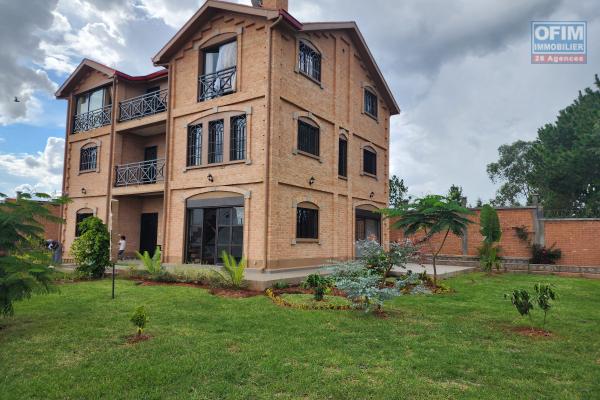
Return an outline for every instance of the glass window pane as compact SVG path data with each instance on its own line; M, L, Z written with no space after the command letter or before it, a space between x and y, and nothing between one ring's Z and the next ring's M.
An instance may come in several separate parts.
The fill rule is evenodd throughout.
M244 223L244 208L242 207L235 207L234 209L233 207L233 212L232 225L243 225Z
M228 208L221 208L219 209L218 210L218 224L221 226L227 226L231 225L232 215L232 209Z
M223 120L218 120L209 122L208 143L208 163L219 163L223 162L223 144L224 122Z
M230 254L232 254L236 259L238 262L242 257L242 246L234 246L232 245L230 250Z
M230 243L231 239L231 228L229 227L219 227L218 229L218 233L217 244L220 245L227 245Z
M215 50L209 50L204 52L204 74L208 74L213 73L217 71L217 64L219 53L218 49L213 49Z
M237 245L242 245L243 241L243 227L241 226L235 226L232 228L232 232L231 243Z
M223 263L222 255L224 251L228 253L230 252L230 250L229 246L218 246L217 251L218 261L219 263Z
M191 221L192 225L197 225L201 226L203 222L203 209L192 209L191 212L192 216Z
M91 111L99 109L103 107L103 95L104 89L103 89L92 92L90 95L90 99L89 110Z
M80 115L84 113L88 112L88 98L87 93L83 95L79 96L77 100L77 112L76 110L77 115Z

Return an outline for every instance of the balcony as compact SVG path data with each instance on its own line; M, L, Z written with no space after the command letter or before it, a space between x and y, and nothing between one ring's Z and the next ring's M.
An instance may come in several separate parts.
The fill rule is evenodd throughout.
M74 116L73 128L72 132L73 134L77 133L91 130L103 126L110 125L112 117L112 105L109 105L102 108L94 110L81 114Z
M235 92L236 80L236 73L237 67L234 66L212 73L199 76L199 86L198 101L203 101L229 94Z
M122 122L145 117L146 116L157 114L167 110L168 98L168 89L164 89L162 90L131 98L127 100L120 102L119 109L119 121Z
M164 181L165 163L165 159L156 159L147 161L133 163L116 166L115 181L115 187L125 187L139 185L146 185Z

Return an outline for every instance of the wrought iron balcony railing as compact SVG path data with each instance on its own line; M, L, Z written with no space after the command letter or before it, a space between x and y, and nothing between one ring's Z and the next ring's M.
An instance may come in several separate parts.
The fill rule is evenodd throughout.
M111 124L112 112L112 105L109 105L102 108L90 111L82 114L76 115L74 117L73 129L72 133L75 133L87 131L103 126Z
M156 114L166 111L168 102L168 89L164 89L162 90L135 97L120 102L119 109L119 120L121 122Z
M165 159L155 159L157 160L152 160L127 164L116 166L115 181L115 186L118 187L138 185L149 184L164 180L165 163Z
M199 87L198 100L203 101L229 94L235 91L236 69L238 67L234 66L212 73L199 76Z

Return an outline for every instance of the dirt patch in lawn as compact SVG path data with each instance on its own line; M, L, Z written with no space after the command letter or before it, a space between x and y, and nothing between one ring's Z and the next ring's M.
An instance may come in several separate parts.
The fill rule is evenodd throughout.
M127 341L127 343L132 345L141 342L146 341L151 339L153 337L150 335L145 334L137 335L139 334L135 334L126 337Z
M260 296L264 295L264 292L239 289L215 288L211 288L210 291L211 294L222 297L235 298L246 298Z
M524 336L533 337L551 337L554 335L550 332L542 329L537 328L523 327L518 327L511 329L515 332Z

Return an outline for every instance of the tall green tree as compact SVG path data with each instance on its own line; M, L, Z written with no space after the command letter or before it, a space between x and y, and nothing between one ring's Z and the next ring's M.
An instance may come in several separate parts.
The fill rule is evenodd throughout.
M499 161L487 165L487 172L490 179L494 184L501 184L501 185L491 203L496 206L520 206L526 204L530 204L533 190L531 187L532 173L534 167L533 162L533 142L519 140L511 144L506 144L499 147Z
M406 203L410 200L410 196L407 196L408 188L405 184L403 179L398 178L395 174L389 180L389 207L398 207L402 204Z
M429 244L432 257L432 261L434 273L434 285L437 285L437 258L451 232L455 235L461 237L466 233L467 226L472 223L468 218L473 212L454 201L442 196L436 195L430 195L422 198L418 198L397 208L390 208L381 210L382 213L388 217L397 219L391 227L402 230L405 236L412 236L421 231L425 235L423 241ZM438 248L435 248L430 239L437 234L442 234L442 240Z
M572 104L560 111L555 122L547 124L538 130L537 138L532 142L520 141L499 147L499 162L488 164L487 171L492 182L501 184L493 205L518 205L531 202L533 192L539 194L540 200L546 209L564 210L576 216L600 216L600 80L596 74L595 81L596 89L587 88L579 94Z
M464 195L463 194L463 188L460 186L452 184L448 192L447 199L458 202L458 203L462 204Z
M482 245L478 250L480 258L480 265L483 271L491 272L492 268L495 267L499 269L501 265L500 258L500 248L497 244L500 240L502 236L502 232L499 217L497 212L493 207L487 204L482 207L480 214L480 232L484 239Z
M0 193L0 316L8 316L14 313L14 302L31 297L35 293L46 293L51 290L51 271L48 267L48 254L43 250L44 230L40 222L44 220L61 223L62 219L52 215L49 205L60 205L65 203L69 200L64 197L52 199L47 194L39 193L31 194L25 193L19 194L15 200L7 200L7 196Z

